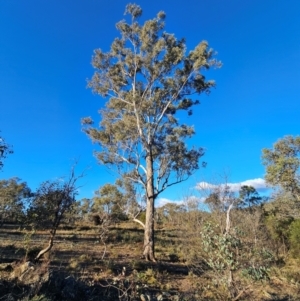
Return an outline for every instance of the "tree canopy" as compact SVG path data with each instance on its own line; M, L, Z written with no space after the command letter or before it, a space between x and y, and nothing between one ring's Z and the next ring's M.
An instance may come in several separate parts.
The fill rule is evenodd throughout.
M68 179L58 179L54 181L46 181L41 184L31 199L30 205L27 211L27 222L33 226L33 228L37 228L45 230L49 230L50 237L49 242L47 247L39 252L35 259L37 261L46 253L50 251L53 246L54 239L59 226L66 213L70 212L73 206L76 202L75 198L78 193L77 180L84 176L83 173L77 177L74 170L75 166L73 166L70 175Z
M20 223L20 218L24 217L25 200L31 196L31 191L25 182L20 182L20 178L12 178L7 180L0 180L0 224L2 224L6 221L19 221Z
M242 185L240 190L239 191L239 200L238 207L242 208L246 208L250 209L251 207L260 204L263 200L264 202L264 198L261 197L253 186L243 185Z
M3 167L4 163L3 164L3 159L5 159L7 155L13 153L12 147L8 144L7 144L5 140L0 136L0 171Z
M266 167L266 173L265 178L267 182L272 185L281 187L284 191L289 192L300 201L300 177L299 173L300 161L300 136L292 137L294 136L286 136L280 139L273 145L273 149L263 149L263 156L262 154L263 163Z

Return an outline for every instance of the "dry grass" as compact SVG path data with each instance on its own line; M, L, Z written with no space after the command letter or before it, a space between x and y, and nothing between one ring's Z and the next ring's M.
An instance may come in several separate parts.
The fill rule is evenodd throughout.
M143 246L143 231L134 223L126 222L109 227L106 245L99 241L99 230L96 226L86 225L78 225L71 229L62 228L58 230L54 246L47 260L50 270L62 272L73 277L78 281L94 286L111 279L117 279L119 286L124 279L131 283L141 283L148 287L148 291L152 291L156 297L159 291L167 291L181 299L176 300L233 300L232 295L226 286L214 282L212 272L204 269L200 272L194 274L185 260L189 257L187 251L188 235L183 243L178 234L178 229L171 227L157 230L156 235L157 242L156 251L158 263L145 262L140 256ZM299 260L289 260L285 266L271 268L269 281L255 281L245 278L237 271L234 276L235 282L233 287L234 295L239 297L235 300L300 300L300 277ZM30 236L28 230L12 228L0 228L0 257L2 262L22 261L25 255L36 252L46 245L48 237L48 232L39 231ZM0 280L8 279L11 271L0 270ZM195 237L190 237L191 241L195 244ZM193 248L191 243L191 253Z

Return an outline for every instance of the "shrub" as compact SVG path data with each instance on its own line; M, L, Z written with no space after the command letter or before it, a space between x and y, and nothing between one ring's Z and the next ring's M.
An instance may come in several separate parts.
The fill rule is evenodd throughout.
M296 256L300 254L299 248L300 246L300 220L296 220L292 222L290 226L289 236L289 240L290 246L292 253L292 255Z
M277 242L282 243L282 242L286 245L288 245L289 237L289 232L290 226L294 219L290 217L286 218L279 218L275 216L271 215L267 217L265 221L266 226L272 238Z
M267 280L269 279L269 275L268 274L270 270L270 269L264 266L255 267L251 266L242 270L242 274L247 277L252 279L256 281L263 280Z

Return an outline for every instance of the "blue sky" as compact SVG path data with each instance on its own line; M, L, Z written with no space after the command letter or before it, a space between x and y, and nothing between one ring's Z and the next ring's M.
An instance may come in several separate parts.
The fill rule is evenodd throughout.
M80 197L92 197L94 191L106 182L114 182L114 176L96 161L93 155L94 146L81 130L80 119L89 115L98 121L97 112L105 102L86 88L86 80L92 76L93 69L90 63L94 48L108 50L112 41L118 34L114 24L124 18L123 12L128 1L80 0L26 0L0 1L0 126L1 134L7 142L13 145L14 153L6 159L0 180L16 176L27 182L33 190L44 180L67 175L74 159L79 159L78 173L89 167L86 177L81 181ZM147 1L136 1L144 10L142 21L154 17L158 11L163 10L167 13L166 32L174 33L177 38L186 37L188 51L202 40L207 40L210 46L218 52L217 58L223 62L223 68L209 71L207 78L216 80L217 86L209 96L201 96L201 102L187 122L194 125L197 133L191 143L206 148L204 159L208 164L205 170L200 170L182 185L173 186L161 196L167 199L178 200L200 181L208 181L227 170L231 184L264 177L264 168L261 163L261 148L271 147L274 142L285 135L299 135L300 57L300 2L296 0L259 0L244 1L236 0L185 1L181 0Z

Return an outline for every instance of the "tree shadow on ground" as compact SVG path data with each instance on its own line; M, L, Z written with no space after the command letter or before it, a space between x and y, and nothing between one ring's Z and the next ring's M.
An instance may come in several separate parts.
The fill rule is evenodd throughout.
M0 247L0 263L6 263L11 262L22 259L25 256L26 252L25 248L20 248L15 246L15 245L12 244L10 245Z

